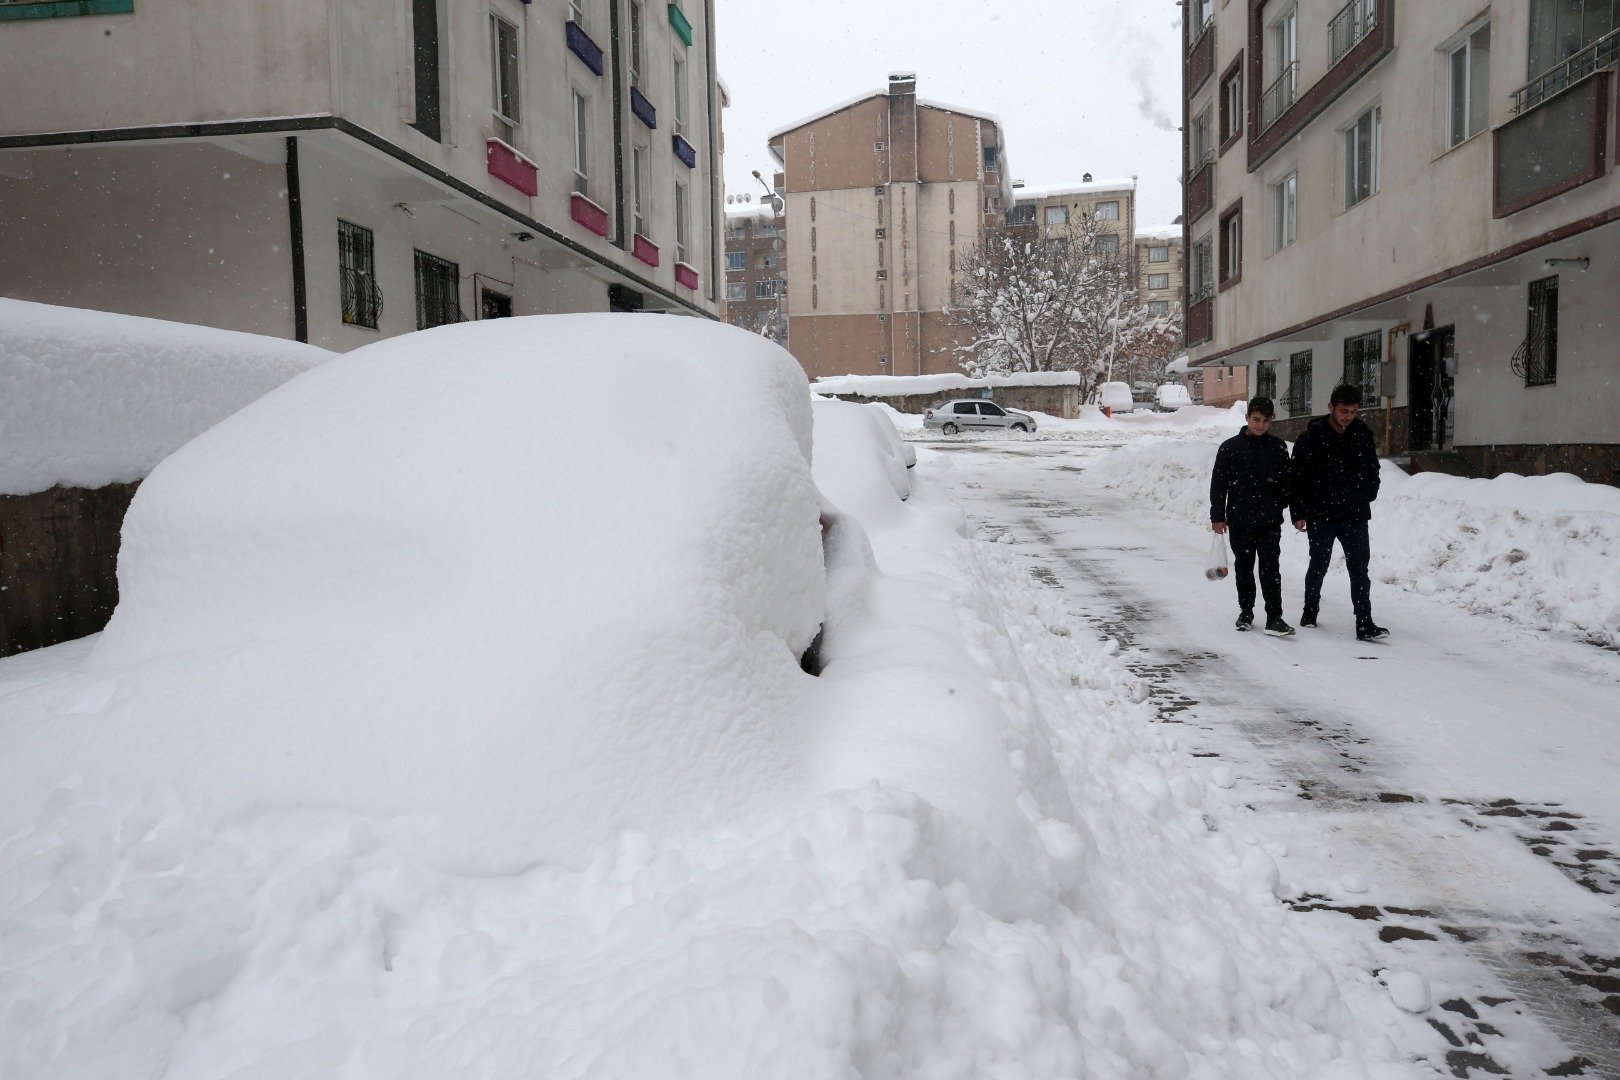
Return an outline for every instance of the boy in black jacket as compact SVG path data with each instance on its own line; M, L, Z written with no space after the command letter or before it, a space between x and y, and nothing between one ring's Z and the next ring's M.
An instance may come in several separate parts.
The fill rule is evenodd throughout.
M1245 430L1220 445L1211 479L1211 511L1212 531L1229 536L1235 564L1235 577L1240 607L1235 629L1248 632L1253 625L1256 587L1255 562L1258 556L1260 581L1267 617L1264 631L1274 636L1288 636L1295 632L1283 619L1279 562L1281 532L1285 511L1291 500L1291 469L1286 443L1268 433L1274 416L1274 402L1262 396L1249 401Z
M1372 432L1357 415L1362 399L1359 387L1343 384L1332 391L1329 415L1313 419L1294 444L1293 463L1296 486L1293 517L1296 528L1309 533L1309 553L1301 626L1316 627L1322 585L1330 565L1333 545L1337 541L1343 550L1348 571L1357 638L1363 641L1379 640L1389 633L1373 621L1370 602L1369 537L1370 504L1376 499L1380 484L1378 455Z

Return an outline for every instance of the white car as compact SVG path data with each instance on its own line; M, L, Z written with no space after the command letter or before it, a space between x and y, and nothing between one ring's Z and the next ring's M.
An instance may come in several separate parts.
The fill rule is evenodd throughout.
M1156 403L1159 411L1174 411L1191 406L1192 402L1188 388L1180 383L1170 383L1161 385L1156 388Z
M924 429L937 429L948 436L969 430L1006 430L1034 433L1037 423L1031 414L1019 410L1005 409L992 401L981 399L958 399L924 411Z
M1112 415L1132 412L1135 407L1131 388L1128 383L1120 381L1101 383L1098 398L1098 405L1106 415Z

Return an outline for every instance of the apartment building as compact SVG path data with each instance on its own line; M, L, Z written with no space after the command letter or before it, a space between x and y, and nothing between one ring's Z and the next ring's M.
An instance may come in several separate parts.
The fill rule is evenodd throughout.
M954 353L960 335L946 314L959 261L980 244L986 229L999 225L1013 200L1001 125L990 115L919 98L914 74L891 75L886 89L833 107L768 137L770 150L782 167L780 187L788 226L787 253L789 347L812 378L848 374L921 374L960 371Z
M1143 302L1155 316L1168 316L1182 303L1184 283L1184 241L1180 224L1137 229L1133 237L1140 294Z
M1007 215L1007 225L1031 230L1044 241L1066 242L1072 231L1089 219L1096 224L1099 252L1131 251L1135 230L1136 179L1094 181L1087 172L1079 183L1033 186L1015 182L1013 186L1014 205Z
M745 196L729 196L726 209L724 317L728 323L768 337L786 347L788 340L788 319L785 240L785 220L772 202Z
M1187 338L1194 364L1247 367L1254 391L1280 399L1283 435L1294 435L1340 381L1362 386L1369 419L1387 454L1410 454L1417 466L1477 474L1560 471L1620 483L1620 344L1605 323L1620 292L1620 178L1616 178L1616 66L1620 59L1620 5L1611 0L1491 0L1463 5L1394 0L1192 0L1185 7Z
M0 2L0 251L0 295L137 314L293 338L340 350L439 323L516 314L637 309L718 317L722 276L718 85L715 77L712 0L456 0L85 0Z

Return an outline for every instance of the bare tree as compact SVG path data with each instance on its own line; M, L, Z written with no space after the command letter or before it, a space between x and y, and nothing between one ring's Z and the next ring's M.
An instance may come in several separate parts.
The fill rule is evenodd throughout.
M1164 348L1162 341L1173 333L1173 322L1153 315L1139 299L1134 257L1118 233L1088 217L1074 224L1069 236L1042 240L1030 228L999 229L965 260L949 315L966 333L956 351L959 364L972 375L1069 370L1081 372L1083 392L1092 393L1101 382L1118 376L1117 368L1144 366Z

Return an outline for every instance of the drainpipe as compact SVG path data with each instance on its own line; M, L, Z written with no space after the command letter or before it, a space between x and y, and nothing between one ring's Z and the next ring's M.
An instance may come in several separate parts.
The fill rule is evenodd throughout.
M1392 392L1384 395L1384 413L1381 456L1390 457L1392 436L1392 415L1395 396ZM1410 330L1411 322L1404 322L1391 327L1386 333L1386 351L1387 363L1393 366L1396 362L1395 341L1397 336L1407 334ZM1392 386L1386 389L1394 390Z

